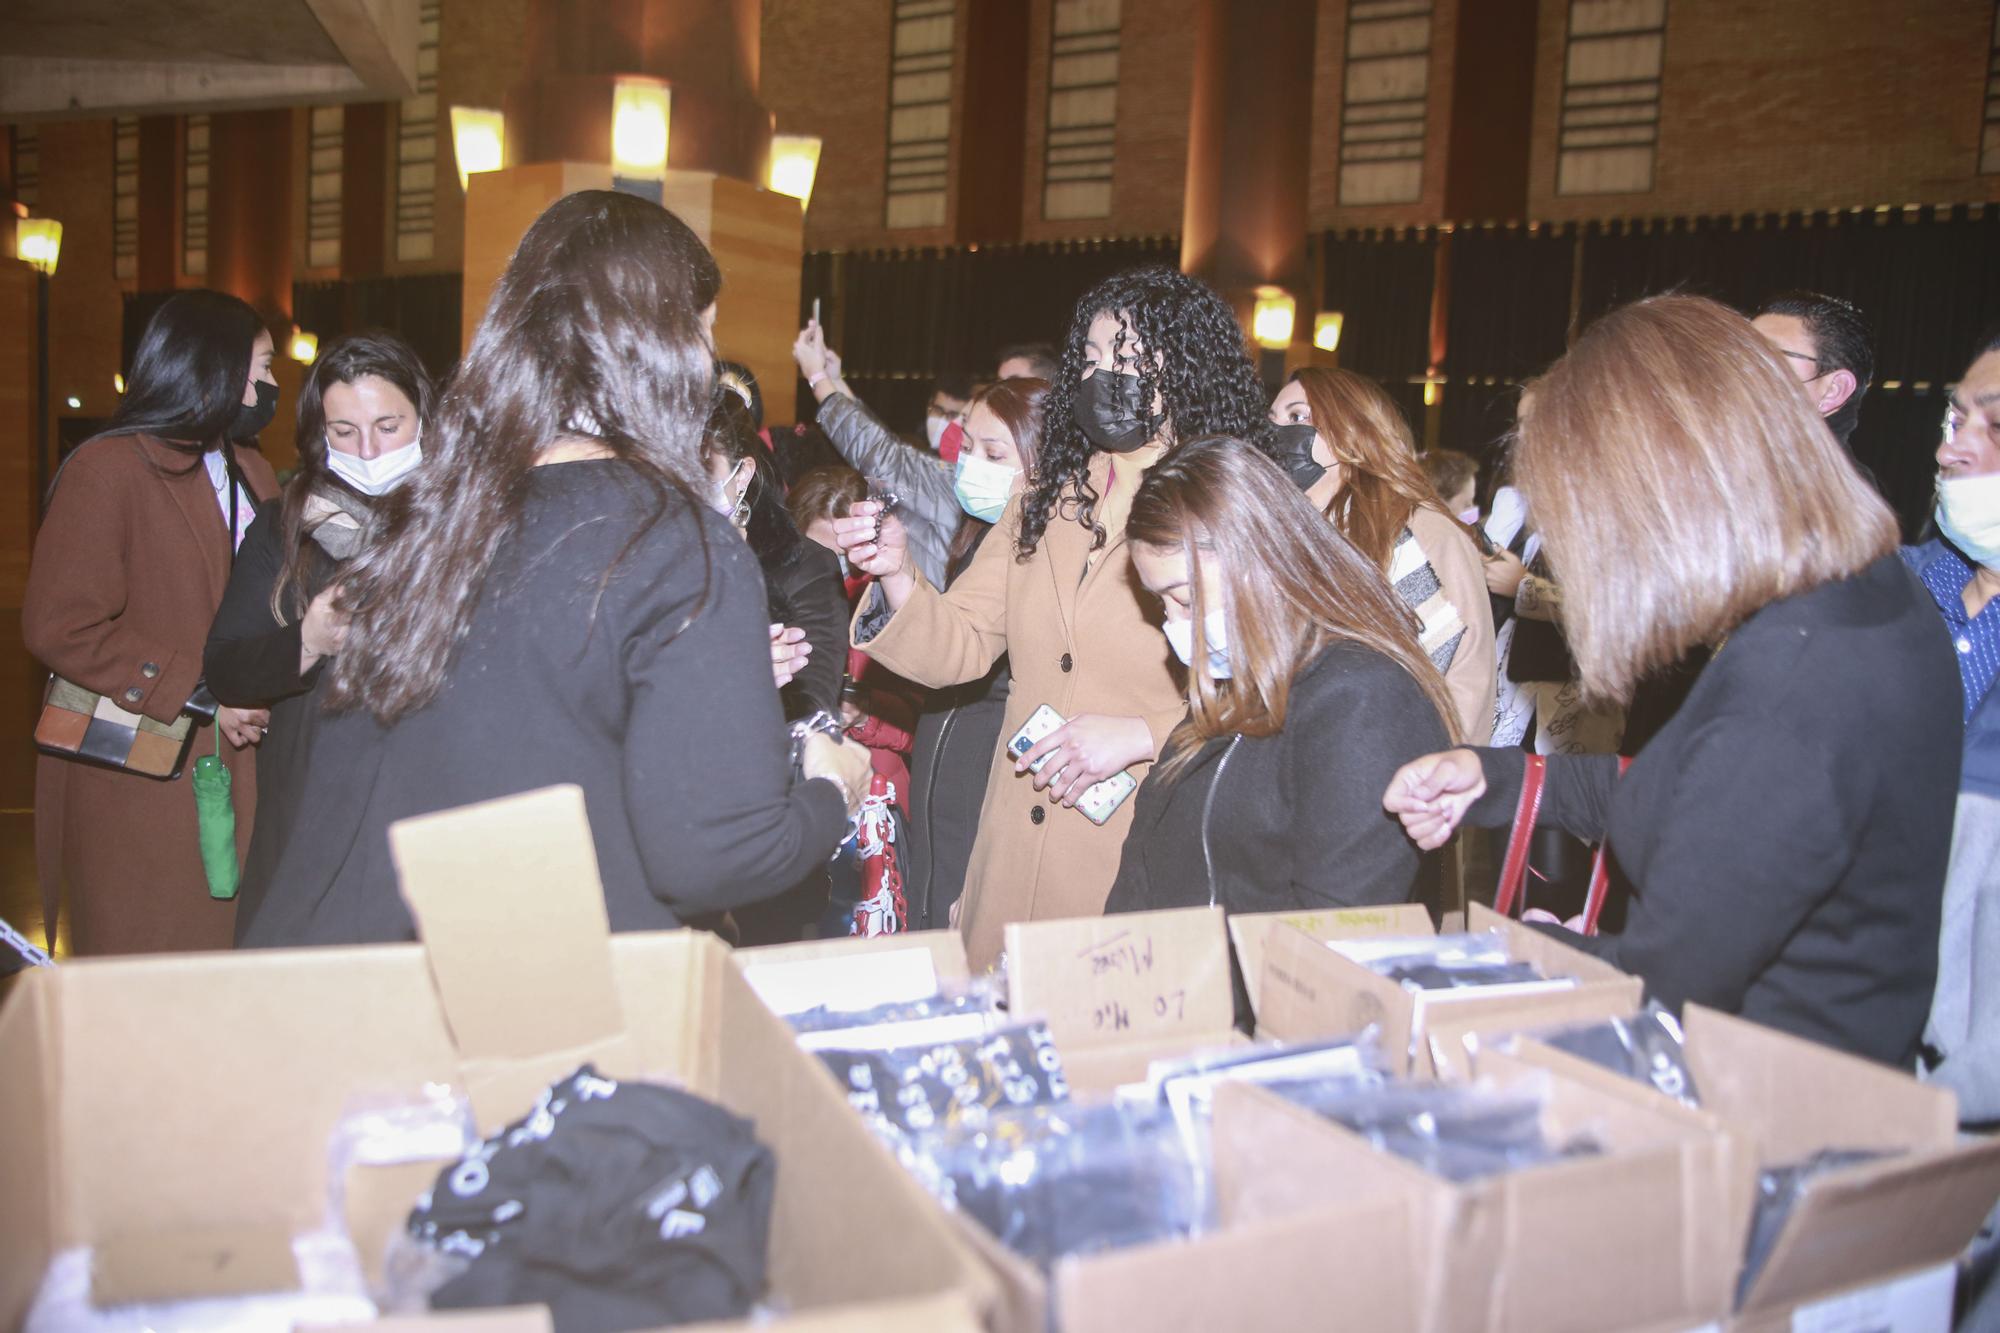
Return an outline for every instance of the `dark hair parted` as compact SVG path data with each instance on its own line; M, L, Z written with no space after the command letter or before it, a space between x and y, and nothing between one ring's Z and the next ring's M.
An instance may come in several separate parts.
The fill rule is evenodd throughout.
M222 444L242 405L256 339L267 327L253 307L236 297L206 288L177 293L160 305L140 337L123 397L110 424L94 438L142 434L156 437L190 455L190 467L197 465L199 455Z
M1267 397L1247 353L1242 329L1227 304L1208 285L1167 266L1145 266L1112 276L1091 289L1079 302L1065 339L1060 367L1045 406L1046 429L1038 454L1035 484L1024 495L1017 559L1027 560L1058 513L1094 532L1097 546L1107 538L1094 517L1098 496L1087 477L1093 446L1075 423L1072 407L1085 370L1084 355L1091 324L1100 315L1111 315L1120 323L1116 351L1138 377L1142 418L1149 440L1168 442L1213 434L1254 437L1263 431Z
M1011 343L1000 348L995 361L996 368L1010 360L1026 360L1029 364L1029 377L1052 380L1059 366L1059 353L1052 344L1046 342Z
M1857 381L1856 400L1870 388L1874 367L1873 337L1862 311L1848 301L1816 292L1797 290L1782 293L1766 301L1756 314L1788 316L1801 320L1813 341L1816 368L1821 374L1840 369L1848 370Z
M277 516L283 562L271 593L271 611L281 626L301 614L332 572L332 562L317 545L305 525L306 501L317 488L336 487L352 492L329 468L324 396L328 388L373 377L392 385L410 402L419 424L428 419L434 404L434 383L416 353L403 340L386 331L372 330L339 338L317 358L300 389L295 440L299 460L282 498ZM355 497L364 506L378 509L383 501Z
M1213 608L1203 605L1203 563L1211 558L1219 563L1232 673L1226 683L1211 678L1202 653L1187 673L1188 717L1175 732L1176 753L1159 772L1169 781L1197 755L1203 741L1228 733L1269 737L1283 728L1294 679L1334 643L1353 643L1389 659L1415 679L1449 734L1456 735L1456 715L1440 673L1421 648L1415 619L1375 565L1319 513L1288 476L1256 446L1240 439L1219 436L1187 441L1147 471L1134 499L1126 530L1128 541L1168 552L1186 551L1193 623L1199 628Z
M760 563L767 568L787 563L798 555L805 541L786 508L785 491L774 461L757 432L751 410L733 389L718 386L703 445L704 459L715 457L725 459L734 467L746 458L753 462L753 475L747 494L750 509L744 535ZM704 473L705 485L714 486Z
M341 600L353 620L325 685L329 709L365 709L389 725L432 701L471 622L495 553L517 526L537 456L564 436L594 438L654 493L654 512L602 576L600 591L617 564L675 502L698 507L707 486L700 446L713 395L714 353L701 316L720 291L720 272L704 244L680 219L655 204L611 191L582 191L557 200L528 229L503 274L469 349L443 394L425 437L429 460L385 509L379 537L347 567Z
M795 525L802 534L815 522L823 519L829 521L845 516L852 505L866 498L868 489L866 479L855 468L844 466L816 468L806 473L793 485L786 499L786 507Z

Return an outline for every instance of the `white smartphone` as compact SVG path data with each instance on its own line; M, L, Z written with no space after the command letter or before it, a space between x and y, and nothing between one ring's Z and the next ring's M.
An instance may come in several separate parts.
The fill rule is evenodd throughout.
M1094 824L1103 825L1136 788L1137 782L1128 772L1120 771L1086 789L1078 798L1075 808ZM1062 725L1065 719L1045 703L1038 708L1008 742L1007 751L1017 759L1026 754L1037 743ZM1029 767L1037 774L1052 755L1045 754Z

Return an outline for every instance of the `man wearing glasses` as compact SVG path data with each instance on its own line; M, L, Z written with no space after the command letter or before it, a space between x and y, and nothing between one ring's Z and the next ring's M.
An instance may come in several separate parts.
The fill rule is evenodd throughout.
M1846 301L1813 292L1793 291L1768 299L1755 316L1752 323L1786 360L1838 440L1848 448L1862 400L1870 384L1874 365L1871 333L1859 310Z

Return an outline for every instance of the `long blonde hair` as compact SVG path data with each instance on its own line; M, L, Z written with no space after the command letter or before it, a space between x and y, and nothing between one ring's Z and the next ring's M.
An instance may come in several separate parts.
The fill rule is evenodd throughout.
M1622 702L1646 673L1675 663L1696 646L1718 642L1758 608L1851 575L1894 550L1899 536L1892 513L1852 464L1789 369L1745 318L1717 302L1690 296L1661 296L1626 305L1595 322L1566 356L1531 386L1532 410L1524 410L1513 458L1515 475L1564 595L1564 630L1588 696Z
M1305 392L1316 434L1326 441L1341 469L1341 486L1326 514L1355 546L1381 569L1388 568L1394 548L1417 508L1426 504L1444 513L1444 506L1418 460L1414 437L1400 410L1382 387L1371 379L1346 370L1312 367L1297 370L1292 377Z
M1180 445L1146 472L1127 519L1127 540L1187 554L1197 637L1208 611L1201 590L1204 559L1220 561L1223 602L1230 630L1231 676L1224 690L1201 668L1189 669L1187 695L1190 715L1173 737L1180 750L1160 771L1169 780L1192 759L1201 742L1224 734L1267 736L1282 730L1292 681L1333 642L1352 642L1390 659L1416 679L1449 733L1456 735L1456 715L1439 672L1420 646L1416 621L1376 566L1327 523L1287 476L1256 447L1233 437L1213 436Z

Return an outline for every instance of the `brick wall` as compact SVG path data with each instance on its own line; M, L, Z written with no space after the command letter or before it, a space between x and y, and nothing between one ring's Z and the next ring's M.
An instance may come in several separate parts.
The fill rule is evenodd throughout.
M50 386L52 417L110 417L117 405L112 377L120 371L123 304L112 261L113 121L103 120L44 122L40 127L40 193L36 213L61 220L64 227L58 270L50 285ZM83 403L80 409L70 409L65 402L72 395Z
M1668 0L1660 132L1653 191L1633 195L1559 196L1555 193L1556 157L1568 0L1541 0L1529 216L1550 219L1803 210L1886 204L2000 201L2000 176L1977 175L1984 90L1994 15L1993 0L1767 0Z

